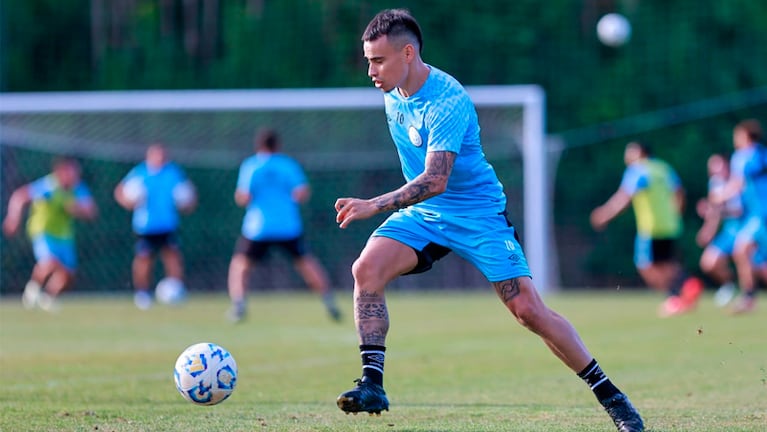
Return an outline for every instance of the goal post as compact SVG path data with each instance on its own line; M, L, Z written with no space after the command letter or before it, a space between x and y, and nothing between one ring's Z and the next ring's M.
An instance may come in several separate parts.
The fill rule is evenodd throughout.
M214 194L225 188L227 199L233 187L232 178L241 159L252 150L252 131L265 124L274 127L284 136L286 153L296 156L319 180L319 192L348 194L331 190L353 184L362 196L381 193L403 180L383 115L383 97L376 88L326 88L309 89L62 92L0 94L0 163L2 206L4 211L11 188L42 170L34 167L46 156L63 153L74 154L90 161L90 171L99 171L88 180L104 183L100 186L105 197L126 168L141 159L146 145L153 139L160 138L169 144L173 158L186 167L196 169ZM549 264L554 254L551 241L551 199L545 142L545 95L543 89L535 85L466 87L478 110L485 152L504 183L511 201L520 201L518 208L511 208L512 218L522 217L523 244L538 289L545 293L556 288ZM105 222L99 238L101 242L111 238L118 225ZM237 231L239 213L227 214L228 231ZM334 224L325 216L317 216L316 226ZM221 279L221 272L210 270L208 278ZM4 264L9 249L5 245L1 251ZM2 285L10 280L3 271ZM463 283L474 283L470 277L462 278ZM331 244L320 248L332 252ZM439 286L442 281L427 282ZM230 252L231 244L222 249ZM355 254L361 245L355 244Z

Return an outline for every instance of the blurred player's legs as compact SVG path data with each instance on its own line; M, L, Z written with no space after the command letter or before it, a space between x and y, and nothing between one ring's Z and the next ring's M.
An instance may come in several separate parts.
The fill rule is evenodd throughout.
M323 302L329 315L333 320L338 321L341 319L341 314L336 304L334 295L332 291L329 287L327 274L316 258L310 254L306 254L294 260L294 265L297 271L301 276L312 291L321 296Z
M228 274L228 291L231 303L231 306L227 314L228 319L233 322L238 322L244 319L247 312L246 305L246 287L245 287L247 276L251 266L249 258L244 253L235 253L230 262Z

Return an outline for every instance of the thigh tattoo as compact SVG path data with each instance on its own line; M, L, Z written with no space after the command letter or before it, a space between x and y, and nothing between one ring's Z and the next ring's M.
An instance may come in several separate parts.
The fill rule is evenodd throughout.
M499 282L494 282L493 285L498 295L504 303L508 303L518 296L521 292L519 278L515 278L513 279L507 280Z

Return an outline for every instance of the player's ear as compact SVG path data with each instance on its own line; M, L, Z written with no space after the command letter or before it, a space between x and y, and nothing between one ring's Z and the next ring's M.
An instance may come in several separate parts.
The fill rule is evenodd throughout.
M415 58L416 51L414 46L411 44L407 44L403 47L406 62L409 63Z

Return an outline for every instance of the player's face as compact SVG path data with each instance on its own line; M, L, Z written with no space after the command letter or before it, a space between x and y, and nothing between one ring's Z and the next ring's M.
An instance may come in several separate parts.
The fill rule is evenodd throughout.
M637 146L633 145L629 145L625 148L624 157L624 164L629 165L641 158L641 150Z
M56 167L55 172L56 177L61 187L65 189L72 189L80 180L80 170L78 165L73 163L62 163Z
M742 128L735 128L733 132L733 140L734 148L739 149L748 147L750 144L750 140L748 134L746 130Z
M383 36L375 40L363 42L363 49L364 55L368 62L368 75L372 80L375 86L385 92L388 92L397 87L407 78L408 66L406 51L405 47L398 49L390 43L387 36Z
M162 167L166 163L167 159L167 153L165 149L162 145L153 145L148 148L146 156L146 161L149 166L153 168L158 169Z

